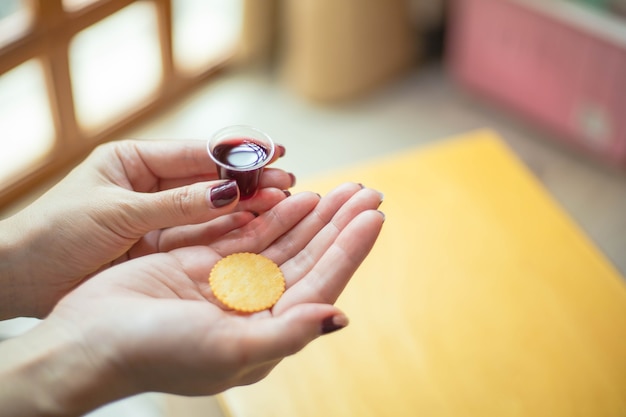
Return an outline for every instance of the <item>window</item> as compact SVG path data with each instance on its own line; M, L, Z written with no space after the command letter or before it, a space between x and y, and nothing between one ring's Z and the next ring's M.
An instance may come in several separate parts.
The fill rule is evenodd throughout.
M63 0L62 5L65 11L72 12L74 12L99 1L100 0Z
M32 6L30 0L3 0L0 4L0 46L4 46L21 37L30 29L34 16Z
M157 111L177 96L186 92L221 68L235 52L241 31L243 0L0 0L0 207L60 169L76 161L101 142L119 137L123 131Z
M5 183L22 170L24 165L31 165L39 161L51 150L54 140L54 125L46 90L44 76L41 64L38 60L32 59L0 76L0 125L2 129L2 150L0 154L0 183Z
M173 31L174 61L178 70L187 75L193 75L203 71L208 66L216 64L229 56L237 45L241 31L242 2L227 0L173 0Z
M132 110L155 94L162 81L162 58L158 40L157 12L153 2L139 1L128 6L78 33L70 43L69 53L70 73L72 77L72 87L77 119L81 128L89 130L100 129Z

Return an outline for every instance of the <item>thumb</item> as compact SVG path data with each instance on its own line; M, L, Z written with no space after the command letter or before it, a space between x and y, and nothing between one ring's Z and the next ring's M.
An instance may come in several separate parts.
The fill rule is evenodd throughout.
M342 329L348 325L348 319L340 309L328 304L301 304L286 311L279 316L270 317L266 319L251 322L251 327L238 345L247 352L242 352L254 362L261 363L274 360L278 360L298 352L311 342L320 336Z
M136 227L144 229L140 232L147 232L152 230L181 225L202 223L233 211L239 199L239 191L235 180L227 180L198 183L159 192L141 194L141 198L133 204L133 211L125 214L132 216L130 220Z

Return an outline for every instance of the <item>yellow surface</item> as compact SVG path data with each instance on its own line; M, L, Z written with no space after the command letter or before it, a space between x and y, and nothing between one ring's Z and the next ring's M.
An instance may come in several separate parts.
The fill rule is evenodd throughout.
M350 327L319 339L298 354L283 361L268 378L252 386L231 389L220 397L227 414L237 417L254 417L509 416L579 416L626 417L626 286L616 271L493 133L483 130L435 145L352 168L299 186L324 193L343 181L357 181L384 192L387 221L375 248L337 303L351 318Z

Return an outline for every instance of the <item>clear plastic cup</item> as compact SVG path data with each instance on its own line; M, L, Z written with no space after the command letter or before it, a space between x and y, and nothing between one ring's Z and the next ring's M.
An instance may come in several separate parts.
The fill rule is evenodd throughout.
M217 166L219 178L236 180L240 193L240 200L249 199L255 195L259 186L259 181L264 168L273 158L275 150L274 142L267 134L251 126L235 125L223 128L214 133L207 143L208 153Z

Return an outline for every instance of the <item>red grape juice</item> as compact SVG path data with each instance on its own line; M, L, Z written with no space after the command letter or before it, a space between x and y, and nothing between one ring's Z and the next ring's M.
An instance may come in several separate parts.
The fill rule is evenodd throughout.
M214 158L225 166L218 165L218 171L220 178L226 178L235 179L238 185L240 192L240 199L243 200L250 198L256 193L259 183L260 176L270 151L266 146L252 139L244 138L237 138L235 139L230 139L215 146L212 151Z

